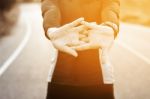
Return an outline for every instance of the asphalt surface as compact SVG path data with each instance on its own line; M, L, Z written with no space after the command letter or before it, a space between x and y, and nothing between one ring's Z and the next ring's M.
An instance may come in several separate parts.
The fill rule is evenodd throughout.
M30 27L30 31L27 31L31 34L28 36L28 40L23 48L20 52L11 63L4 73L0 77L0 99L45 99L47 86L47 76L50 64L50 61L54 55L54 50L51 45L51 44L44 36L44 32L42 28L42 19L39 4L24 4L20 6L21 11L20 18L17 25L12 31L11 35L7 36L0 40L0 70L4 65L17 49L25 37L28 27ZM150 43L149 45L150 39L150 28L138 25L121 23L120 32L110 53L110 57L114 67L115 75L116 82L115 80L115 93L116 99L149 99L150 95L150 76L149 78L150 72ZM29 20L27 25L25 19Z

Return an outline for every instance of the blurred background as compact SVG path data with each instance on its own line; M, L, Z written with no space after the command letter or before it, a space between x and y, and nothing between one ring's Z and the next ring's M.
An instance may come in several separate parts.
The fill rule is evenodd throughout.
M49 69L50 63L53 59L56 53L56 52L51 43L45 38L44 33L42 26L41 5L39 0L0 0L0 99L45 99L47 87L47 77ZM114 67L115 80L115 95L116 99L150 99L150 63L150 27L150 14L149 7L150 0L121 0L120 19L120 32L118 36L115 41L110 53L110 58L112 63Z
M149 5L150 1L148 0L137 0L139 1L135 0L121 0L121 20L125 22L129 22L145 25L150 26L150 15L149 11L150 13L149 8L150 6Z

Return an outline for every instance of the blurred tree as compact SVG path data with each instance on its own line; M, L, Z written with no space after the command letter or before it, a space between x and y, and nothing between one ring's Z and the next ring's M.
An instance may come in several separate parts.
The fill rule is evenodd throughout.
M0 11L3 11L11 9L16 2L16 0L0 0Z
M8 33L12 30L11 29L17 21L19 13L19 10L17 6L15 6L16 4L16 0L0 0L0 37L3 35L10 34Z
M150 12L149 14L150 10L149 12L150 7L149 4L150 4L150 0L120 0L121 2L121 12L120 17L121 15L121 20L126 22L139 23L141 24L150 26Z

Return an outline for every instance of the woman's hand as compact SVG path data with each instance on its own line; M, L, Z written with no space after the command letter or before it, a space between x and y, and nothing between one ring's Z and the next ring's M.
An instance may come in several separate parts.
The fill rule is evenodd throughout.
M76 51L81 51L91 49L100 49L98 48L104 49L108 49L106 48L110 47L114 40L114 30L110 27L108 26L98 25L95 23L91 23L85 22L83 18L79 18L71 23L65 25L59 28L50 28L48 31L48 35L52 42L55 48L63 52L67 53L76 57L78 55Z
M82 33L86 34L85 33L87 34L85 35L89 35L85 38L81 39L81 41L85 41L87 42L86 44L74 47L72 47L76 50L81 51L89 49L97 49L102 48L100 49L105 49L109 48L112 44L114 40L114 30L110 27L108 26L98 25L95 23L90 23L83 21L80 23L82 24L87 27L87 28L86 32L81 32Z
M78 54L77 53L75 49L71 48L73 46L77 46L82 44L85 42L78 40L81 38L82 38L79 33L84 30L84 26L83 25L79 26L77 25L81 25L80 24L84 19L82 18L80 18L76 20L71 23L65 25L59 28L49 28L48 31L48 35L54 46L54 47L60 51L73 55L73 56L77 57Z

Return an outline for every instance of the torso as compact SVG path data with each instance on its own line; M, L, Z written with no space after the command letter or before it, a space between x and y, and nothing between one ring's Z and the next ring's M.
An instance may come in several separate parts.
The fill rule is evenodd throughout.
M102 0L57 0L59 1L59 5L61 13L62 23L63 24L70 22L80 17L84 17L86 21L97 21L95 22L100 23L101 19L100 21L101 17L100 18L101 10L101 4Z

